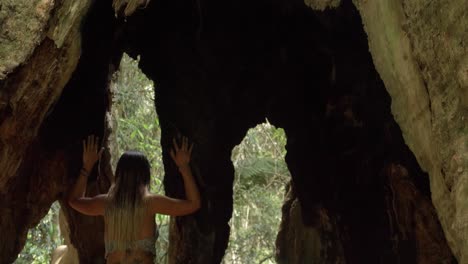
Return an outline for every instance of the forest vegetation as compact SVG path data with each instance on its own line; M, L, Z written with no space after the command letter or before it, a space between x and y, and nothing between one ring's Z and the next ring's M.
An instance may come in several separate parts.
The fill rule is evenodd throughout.
M243 141L233 149L231 158L235 169L234 200L234 211L230 221L231 231L230 239L223 264L263 263L274 263L275 241L281 219L281 211L286 185L290 178L289 172L284 159L285 155L286 136L283 130L272 125L267 120L248 131ZM154 83L143 74L138 67L138 62L124 53L119 70L113 77L111 88L113 94L112 111L112 125L114 132L110 137L110 148L113 168L118 158L125 150L138 150L146 154L151 164L151 191L163 194L162 180L165 172L161 158L160 131L158 118L154 106ZM26 243L15 263L20 264L26 263L39 264L50 263L51 254L55 248L63 243L58 224L59 203L55 202L47 214L36 227L30 229ZM155 219L159 227L159 236L156 243L157 263L167 263L167 257L169 217L158 214Z

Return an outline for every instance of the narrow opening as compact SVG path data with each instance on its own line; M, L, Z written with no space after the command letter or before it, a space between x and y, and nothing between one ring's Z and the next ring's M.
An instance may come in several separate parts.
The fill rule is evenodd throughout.
M127 150L137 150L145 154L150 162L151 166L151 181L150 188L153 193L162 193L164 169L162 161L162 148L160 143L161 133L158 117L154 105L154 83L145 76L138 67L139 57L136 61L124 53L120 63L119 71L114 74L111 87L111 91L113 98L111 112L111 123L113 132L110 136L111 163L114 171L117 162L120 156ZM168 246L168 238L169 216L157 215L156 220L159 231L159 235L156 245L157 263L166 263L166 253Z
M51 263L52 252L59 246L63 244L63 238L60 233L58 216L60 209L60 204L56 201L51 206L48 212L35 227L32 228L28 231L26 243L14 263L17 264L34 264Z
M154 83L145 76L138 67L138 61L124 54L121 61L119 69L113 77L111 85L111 92L113 96L111 112L109 121L112 129L109 142L111 154L111 163L114 171L118 159L122 153L128 150L138 150L146 155L151 165L151 191L155 193L162 193L162 181L164 173L164 167L162 161L162 149L160 143L161 134L158 117L154 105ZM64 244L64 239L60 233L59 220L60 203L54 202L47 215L41 220L37 226L29 230L25 246L14 263L18 264L35 263L33 264L51 263L52 254L59 246ZM160 232L155 246L157 263L167 263L169 216L157 215L156 220Z
M274 127L267 121L258 125L254 128L250 129L241 143L233 149L231 159L235 169L234 192L234 204L232 217L230 221L231 230L229 244L223 263L237 264L246 263L275 263L275 242L281 218L281 207L283 203L286 183L290 180L290 174L285 161L285 151L286 137L283 129Z

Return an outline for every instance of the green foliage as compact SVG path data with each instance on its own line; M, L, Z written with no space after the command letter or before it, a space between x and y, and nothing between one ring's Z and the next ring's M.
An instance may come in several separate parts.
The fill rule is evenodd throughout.
M252 263L274 263L275 241L281 217L280 210L283 200L285 183L290 179L289 171L284 160L286 137L283 129L277 129L267 122L248 131L242 143L232 150L232 159L235 169L234 198L234 209L231 221L231 235L229 245L223 263L237 264ZM113 103L111 111L113 132L110 136L112 162L114 169L118 158L125 150L137 150L143 152L148 158L151 164L151 192L161 193L164 170L161 158L162 152L160 143L161 133L159 126L159 122L154 106L154 85L138 68L138 61L132 59L125 54L122 59L119 71L114 76L112 83ZM15 263L21 264L26 263L41 264L50 262L50 256L54 249L63 242L59 234L57 219L60 204L54 203L49 212L36 227L29 231L27 243ZM169 217L157 214L156 221L159 227L159 237L156 245L157 263L167 263L167 257L169 222Z
M125 53L121 61L120 68L114 77L112 85L113 98L112 113L113 133L111 136L111 155L113 159L114 169L118 158L124 152L128 150L137 150L145 154L150 162L151 166L151 183L150 187L152 192L161 193L162 189L162 181L164 173L164 169L161 157L162 151L160 143L161 133L159 125L159 120L156 113L154 103L154 84L142 73L138 67L138 60L133 60ZM159 229L159 236L156 243L157 263L167 263L166 253L168 246L168 239L169 217L162 215L157 215L156 219Z
M283 200L285 183L291 178L284 159L286 138L284 130L275 128L268 123L264 123L249 131L241 144L232 151L232 159L236 172L234 191L234 209L231 225L232 230L229 247L223 263L274 263L274 243L281 218L280 211ZM154 99L153 84L138 69L138 62L125 55L122 59L120 71L115 77L114 84L114 98L112 115L114 120L114 141L116 145L112 153L113 158L118 157L124 150L136 149L146 154L152 165L152 191L160 193L164 171L161 158L160 133L158 120L154 107ZM168 244L168 216L157 215L157 220L160 230L160 235L157 241L157 263L167 263L166 255Z
M63 243L63 240L59 233L58 220L58 215L60 208L59 202L56 202L52 204L47 215L41 220L37 226L29 230L26 243L23 249L14 263L17 264L46 264L50 263L51 255L55 248Z
M229 245L223 263L274 263L275 242L279 224L281 220L281 208L283 201L285 183L290 179L289 171L284 159L286 152L285 148L286 138L284 130L275 128L266 122L249 131L241 144L232 150L232 159L236 172L234 190L234 209L232 218L230 222L231 228L231 235Z
M274 263L274 244L281 218L280 209L283 201L284 189L285 184L290 178L288 169L284 160L286 137L283 129L276 129L268 123L264 123L249 131L241 144L232 151L232 159L236 172L234 191L234 210L231 222L231 237L224 263ZM114 81L114 98L112 115L115 121L114 126L114 133L116 145L112 154L114 158L119 156L125 150L136 149L146 154L152 165L152 191L160 192L164 170L161 158L160 133L158 119L154 110L153 85L138 69L138 62L125 55L122 59L120 70ZM168 244L168 217L159 214L156 218L160 228L160 235L157 241L157 263L167 263L166 255Z

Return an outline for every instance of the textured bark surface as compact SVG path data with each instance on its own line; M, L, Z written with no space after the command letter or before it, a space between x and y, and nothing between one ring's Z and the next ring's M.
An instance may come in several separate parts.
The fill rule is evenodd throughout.
M392 237L392 248L400 252L395 258L393 263L453 263L453 259L438 220L435 209L430 200L417 188L407 170L399 164L392 163L384 168L383 173L385 184L385 198L386 202L385 207L389 217L390 233ZM410 241L418 241L414 245ZM412 251L417 252L415 256Z
M87 134L92 133L103 136L104 126L104 115L107 104L106 92L107 74L100 78L96 68L109 69L110 59L106 52L105 33L98 31L110 23L102 23L98 26L87 23L100 6L95 4L91 10L91 1L56 1L46 26L38 28L32 37L39 40L30 57L7 76L0 84L0 188L2 195L0 225L0 232L7 238L0 243L0 259L2 263L11 263L24 245L28 229L36 224L47 212L52 202L63 199L68 187L78 173L80 166L81 139ZM87 224L86 232L77 232L73 226L85 225L90 219L82 217L71 225L72 240L82 255L92 256L90 252L98 250L97 255L103 260L103 240L84 239L102 231L102 225ZM90 32L91 26L95 31L93 39L99 34L102 44L90 43L82 44ZM98 182L104 192L109 184L106 174L102 173ZM25 5L21 2L16 2L18 8L33 8L29 13L37 11L35 5ZM109 17L114 17L109 3L102 2L101 6L107 6ZM101 9L93 16L101 17L106 13ZM90 180L90 187L97 180L94 175ZM13 8L13 14L23 11ZM17 40L27 43L37 40ZM74 213L69 213L70 223L73 218ZM16 44L11 46L16 48L24 46ZM99 64L99 57L104 59Z
M48 27L51 35L60 38L60 33L55 36L53 32L64 31L65 42L59 47L54 43L56 39L52 36L46 38L47 31L40 29L44 40L34 49L34 53L25 65L17 68L9 77L1 83L0 106L0 150L0 165L2 169L0 180L0 190L7 190L6 183L14 176L20 165L25 150L37 136L39 128L51 107L58 99L64 87L69 80L79 60L81 44L80 25L87 10L87 4L74 11L79 13L79 19L68 21L72 24L65 23L63 18L57 17L50 18ZM64 16L68 13L58 6L55 13ZM71 8L65 2L64 7ZM21 46L17 42L14 47Z
M82 1L80 6L74 9L78 19L64 22L63 18L57 17L59 13L63 15L70 11L72 1L64 1L54 6L55 16L49 16L52 7L50 1L35 1L32 5L24 1L16 2L8 1L1 4L2 12L7 12L6 18L2 20L2 37L6 36L6 30L11 38L1 38L2 55L10 56L1 62L9 64L2 68L0 75L11 70L20 63L25 64L16 68L0 85L0 190L2 197L0 204L2 215L0 222L1 233L8 239L3 240L0 246L0 259L6 263L12 262L24 244L28 228L34 226L47 212L52 202L57 200L66 186L67 159L63 151L50 152L38 137L39 131L45 117L59 97L63 88L70 78L79 60L81 43L79 27L84 15L87 11L88 1ZM62 32L64 41L59 48L56 44L56 35L51 31ZM6 8L8 5L15 8Z
M329 215L329 212L323 208L318 208L316 213L319 217L318 225L314 226L305 226L302 220L302 209L293 188L289 187L285 198L285 202L282 209L282 223L277 237L276 246L277 247L276 256L277 263L282 264L297 264L306 263L310 264L329 263L346 263L346 260L342 244L342 239L338 237L340 234L335 217Z
M38 44L42 41L45 36L44 32L47 31L46 27L49 21L51 13L54 7L54 1L42 0L4 0L0 5L0 80L5 78L9 72L25 61L32 53Z
M420 165L430 176L432 200L436 208L450 246L461 263L468 263L468 205L467 201L468 175L468 46L468 5L465 0L455 1L362 1L356 0L355 2L361 14L364 26L369 38L369 45L376 67L392 98L392 113L402 129L405 141L415 154Z
M16 48L18 42L33 43L20 48L9 64L0 69L6 78L0 84L0 191L5 198L0 201L0 232L10 239L0 244L0 261L11 262L24 244L27 229L37 223L55 199L61 201L70 230L70 241L76 248L80 263L103 263L102 219L82 216L66 206L64 196L80 168L81 140L92 132L106 141L110 132L105 116L110 104L109 80L123 52L140 57L141 70L156 83L156 104L161 126L166 195L183 197L182 181L168 154L173 136L180 132L195 141L192 167L203 198L202 209L194 215L171 219L169 263L220 263L228 245L234 171L230 158L232 148L241 142L247 130L267 118L275 126L284 128L288 139L286 161L291 172L294 191L290 192L283 208L283 218L277 242L279 263L299 263L305 259L313 263L455 263L431 201L432 197L450 246L461 263L465 263L464 194L467 161L465 116L467 103L466 50L466 6L457 0L442 6L443 1L435 1L423 6L418 0L402 4L398 1L354 1L358 9L348 1L293 0L185 1L162 0L152 1L143 9L135 9L127 19L114 16L113 1L43 1L28 6L16 1L21 14L35 13L39 4L44 6L45 18L32 20L31 32L17 33L0 47ZM111 174L107 154L98 170L93 172L89 182L90 195L107 191ZM6 20L13 32L21 27L16 16ZM387 170L400 163L408 173L396 174ZM456 18L437 23L450 14ZM116 1L144 4L146 1Z
M192 218L177 218L172 225L170 257L172 263L219 263L226 248L229 229L227 225L232 209L232 166L229 158L232 147L239 143L246 130L266 117L276 126L284 128L288 138L286 159L296 187L297 203L283 221L290 223L302 222L304 233L319 232L302 239L285 235L278 239L278 245L289 245L287 241L303 241L303 247L294 250L279 247L284 263L311 257L307 254L309 248L321 249L319 261L326 263L335 260L350 263L415 263L425 255L417 245L432 243L442 263L454 261L439 225L425 225L419 217L415 222L433 231L434 237L419 236L413 232L410 237L395 237L392 232L391 217L386 209L385 182L381 172L388 162L400 162L409 168L417 189L429 199L428 177L420 169L404 142L401 133L390 112L390 99L372 63L359 14L349 2L337 9L314 13L301 2L250 3L251 9L245 10L241 2L221 5L206 1L200 6L178 3L158 2L129 18L124 28L124 50L141 55L140 65L143 71L158 84L156 91L156 104L163 132L163 148L169 144L172 136L178 130L194 138L197 145L195 152L195 170L204 195L203 209ZM178 195L183 191L168 159L164 156L168 170L165 182L167 194ZM325 214L337 226L326 230L320 226ZM439 223L430 206L423 209L428 221ZM396 243L413 246L409 251L404 247L395 247ZM158 37L153 41L145 38L149 33ZM283 229L296 234L287 223ZM242 15L242 21L235 20Z

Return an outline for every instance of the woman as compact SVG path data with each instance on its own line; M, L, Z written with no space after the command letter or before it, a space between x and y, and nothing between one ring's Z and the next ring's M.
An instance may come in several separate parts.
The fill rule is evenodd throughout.
M184 137L180 145L174 140L170 154L183 178L186 195L187 199L176 199L165 196L150 193L148 186L150 182L150 166L146 157L139 152L131 151L125 152L119 159L115 173L115 180L107 194L98 195L94 197L85 197L87 178L95 164L100 157L103 150L98 151L98 138L90 135L83 143L83 167L77 180L71 190L68 201L70 206L81 213L93 216L103 215L105 225L105 243L107 263L152 263L155 255L155 235L157 231L154 218L156 213L177 216L191 214L200 208L200 197L198 189L193 178L189 164L193 145L189 146L188 139Z

